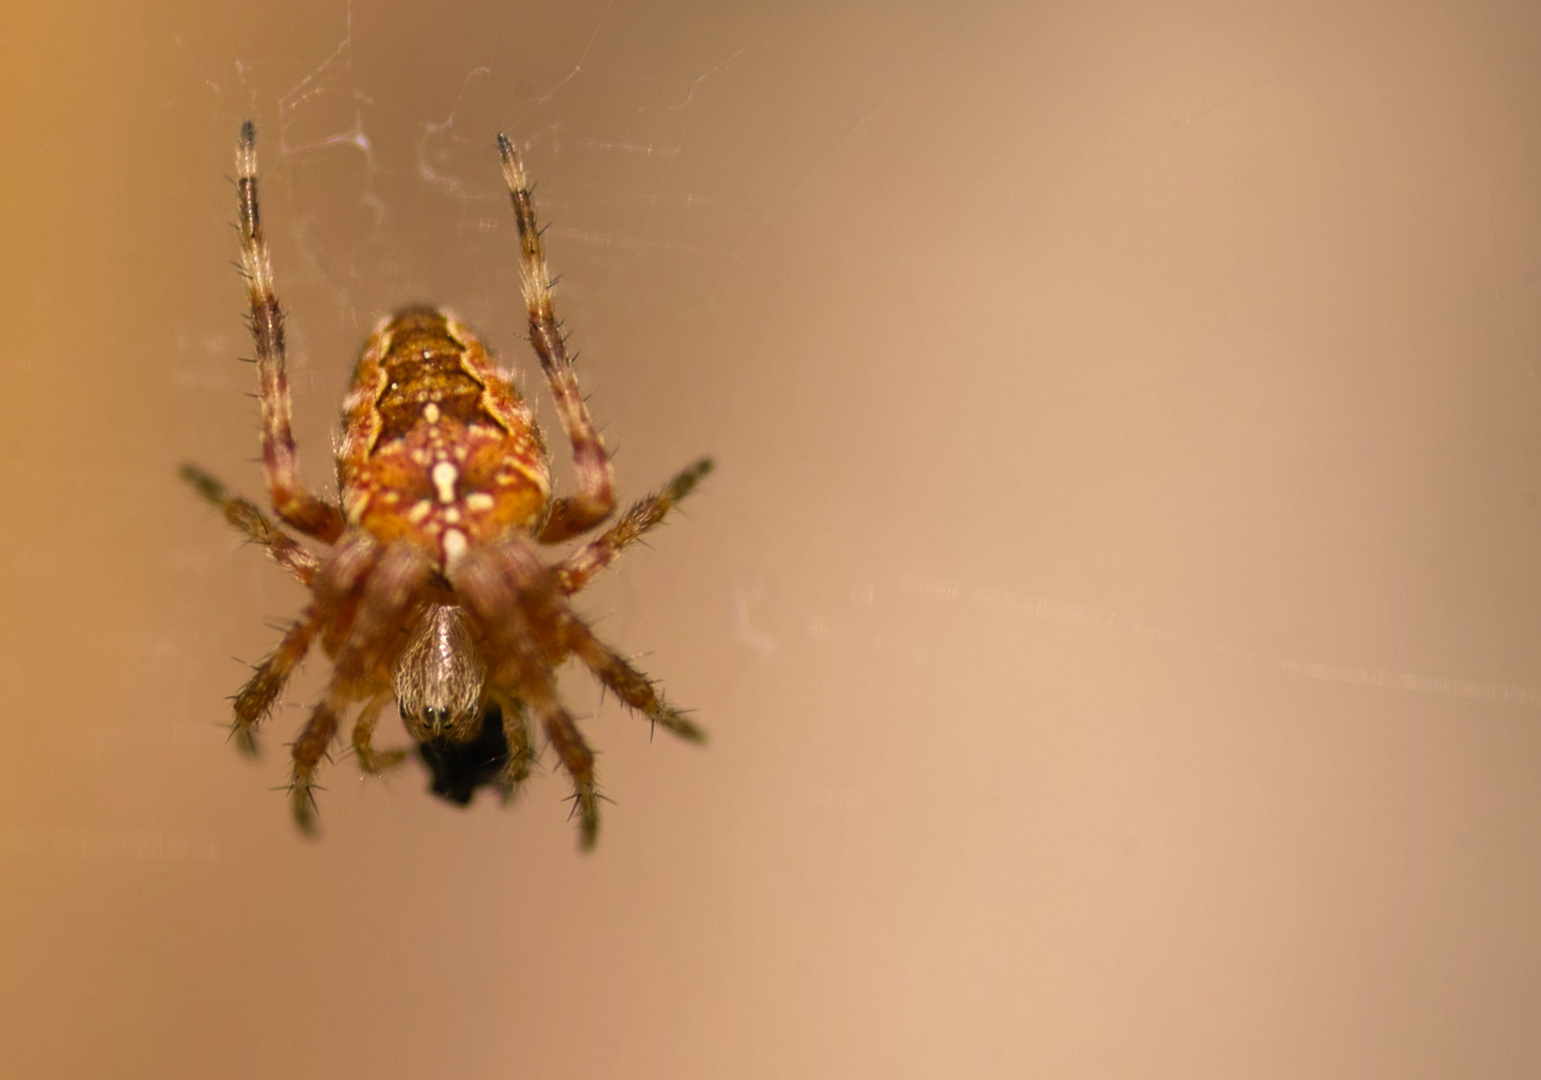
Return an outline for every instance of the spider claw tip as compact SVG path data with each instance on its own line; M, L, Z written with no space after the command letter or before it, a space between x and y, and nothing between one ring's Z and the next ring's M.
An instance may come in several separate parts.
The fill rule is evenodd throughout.
M255 733L250 725L236 724L232 725L229 738L235 743L237 749L243 757L254 758L259 757L259 745L256 739Z

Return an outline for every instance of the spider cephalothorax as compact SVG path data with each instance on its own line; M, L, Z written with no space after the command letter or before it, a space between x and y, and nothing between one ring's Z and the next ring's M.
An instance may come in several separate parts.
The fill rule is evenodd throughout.
M593 843L598 819L592 752L556 693L554 669L574 656L627 705L682 737L700 740L701 730L664 702L649 680L595 635L566 599L667 513L712 466L704 459L634 506L606 531L554 566L541 561L534 545L571 540L607 520L614 505L609 457L584 405L552 308L550 283L525 172L509 140L499 135L503 167L518 226L530 336L574 452L578 492L553 499L546 446L527 406L476 336L447 311L411 307L381 321L366 343L344 406L344 434L338 460L341 494L335 504L308 491L299 479L291 430L282 323L258 209L254 128L244 124L237 154L240 232L261 390L263 455L273 507L282 522L332 548L318 556L207 474L185 465L183 476L312 591L311 602L235 698L235 736L247 747L296 667L317 640L334 663L330 682L293 747L292 808L302 828L313 822L315 775L349 709L361 704L353 732L353 747L364 770L378 773L406 756L373 748L375 723L392 697L440 796L463 805L485 784L512 796L535 758L528 719L537 719L572 779L584 844Z

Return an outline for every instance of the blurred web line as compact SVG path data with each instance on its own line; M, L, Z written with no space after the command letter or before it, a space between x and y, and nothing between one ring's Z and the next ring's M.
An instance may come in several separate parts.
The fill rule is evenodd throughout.
M1541 706L1541 690L1503 684L1454 679L1285 659L1268 660L1289 673L1300 677L1468 699L1511 702L1536 707Z
M353 55L354 37L352 0L346 6L344 33L335 49L316 67L300 79L278 102L280 156L343 145L355 146L370 158L372 147L364 128L363 105L373 104L373 99L359 89ZM333 90L331 74L335 66L346 74L346 87L352 108L352 123L349 129L308 144L292 144L288 135L295 113Z
M510 127L519 128L523 126L522 120L535 109L550 102L565 86L579 75L615 5L615 0L610 0L595 22L581 53L565 76L539 94L516 103L505 114L506 120L501 126L505 130Z
M1541 708L1541 689L1512 685L1442 677L1268 656L1247 649L1217 643L1141 623L1109 610L1031 595L994 590L981 590L969 594L968 599L976 608L1027 617L1039 621L1132 636L1267 665L1299 678L1471 700L1506 702ZM945 602L956 602L964 593L962 583L907 574L900 580L901 595L922 596Z

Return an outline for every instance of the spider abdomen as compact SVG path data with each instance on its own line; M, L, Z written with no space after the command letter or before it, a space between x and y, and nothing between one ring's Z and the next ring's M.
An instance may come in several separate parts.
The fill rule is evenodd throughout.
M350 525L362 528L383 542L407 539L431 554L442 569L470 545L486 544L515 529L528 533L538 528L546 514L551 482L546 451L531 413L511 383L498 372L482 342L452 315L434 308L412 308L385 319L366 342L344 409L345 432L339 462L344 511Z

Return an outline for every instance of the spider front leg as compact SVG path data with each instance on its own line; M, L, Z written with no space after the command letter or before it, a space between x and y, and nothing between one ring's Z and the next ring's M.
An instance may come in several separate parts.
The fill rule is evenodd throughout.
M603 442L594 426L578 386L565 341L553 311L551 279L544 255L527 174L509 139L500 133L498 140L505 180L509 191L520 237L522 257L522 292L527 305L530 340L550 386L563 427L573 447L578 494L553 500L549 517L538 538L542 543L556 543L576 536L605 520L614 509L612 470Z
M274 288L270 254L262 231L257 188L257 165L254 124L248 120L242 127L237 153L239 230L242 250L242 264L250 301L250 319L260 383L263 424L262 443L264 460L273 506L281 519L305 534L333 543L342 535L344 523L340 508L312 494L299 479L295 445L291 431L291 405L286 373L286 355L282 316Z
M664 489L637 501L605 532L564 560L556 569L559 587L564 594L570 595L583 588L592 577L611 563L625 547L636 541L661 522L669 511L691 492L697 483L713 469L713 460L706 458L695 463L673 478Z

